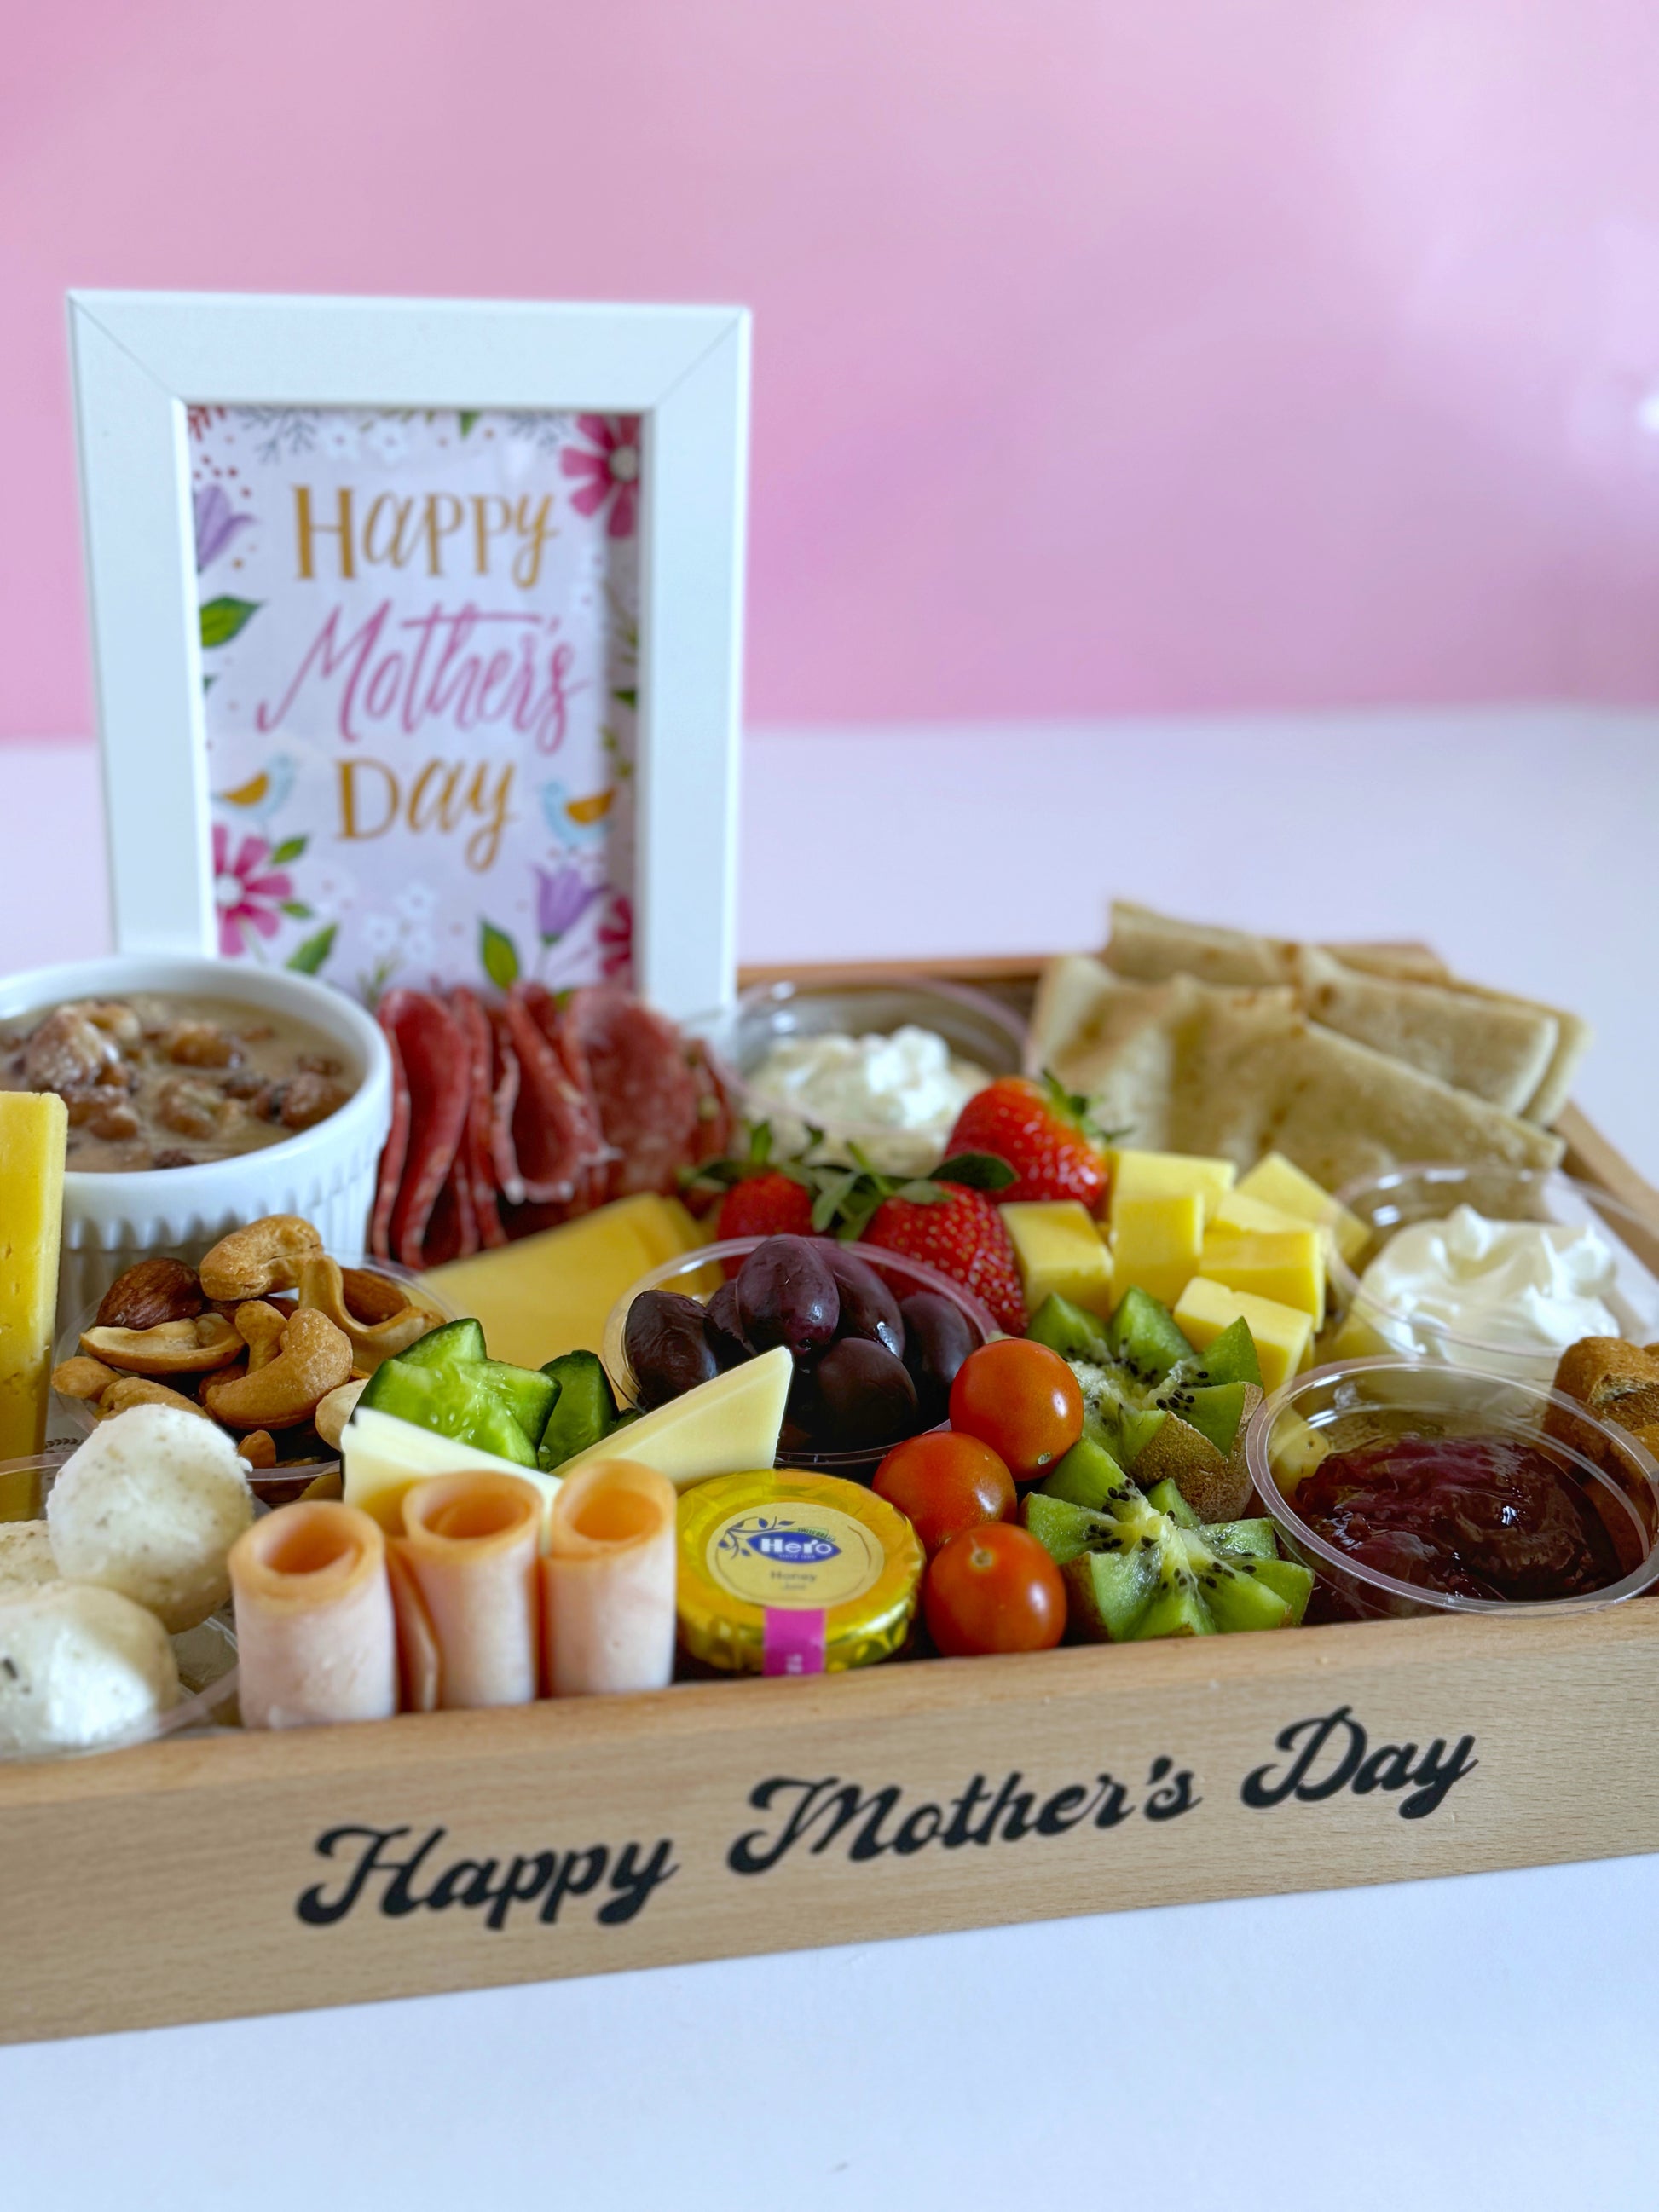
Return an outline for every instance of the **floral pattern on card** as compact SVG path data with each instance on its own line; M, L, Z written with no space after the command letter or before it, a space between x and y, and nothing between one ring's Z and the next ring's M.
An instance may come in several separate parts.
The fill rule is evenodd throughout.
M204 402L187 410L220 953L313 972L372 1003L393 985L498 984L532 975L556 989L603 976L631 978L641 447L638 418L586 413L230 407Z

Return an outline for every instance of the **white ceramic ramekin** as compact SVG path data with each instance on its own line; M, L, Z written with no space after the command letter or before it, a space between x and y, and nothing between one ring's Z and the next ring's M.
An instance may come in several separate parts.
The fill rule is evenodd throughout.
M127 1173L70 1172L65 1178L58 1312L72 1316L98 1300L119 1273L147 1255L174 1255L194 1263L230 1229L270 1213L295 1213L313 1221L329 1250L360 1251L366 1247L379 1158L391 1121L392 1086L390 1054L379 1026L362 1008L332 988L289 971L203 957L130 955L25 971L0 981L0 1018L8 1019L73 1000L117 998L139 990L213 998L289 1016L326 1038L357 1086L346 1103L323 1121L256 1152L190 1167Z

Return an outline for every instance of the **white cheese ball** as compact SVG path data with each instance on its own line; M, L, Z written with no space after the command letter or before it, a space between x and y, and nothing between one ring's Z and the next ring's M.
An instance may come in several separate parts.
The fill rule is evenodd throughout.
M59 1572L52 1549L47 1523L44 1521L0 1522L0 1597L57 1580Z
M62 1580L0 1596L0 1754L30 1756L52 1751L87 1748L149 1733L179 1698L179 1676L173 1648L155 1616L114 1590Z
M233 1541L253 1520L253 1501L234 1442L214 1425L174 1407L143 1404L120 1413L93 1431L62 1468L46 1500L53 1554L64 1577L117 1589L153 1612L173 1634L195 1626L227 1600L230 1589L226 1559Z

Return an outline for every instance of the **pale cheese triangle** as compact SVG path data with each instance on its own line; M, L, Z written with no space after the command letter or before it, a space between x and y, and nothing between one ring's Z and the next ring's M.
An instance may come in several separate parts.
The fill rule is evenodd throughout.
M538 1490L543 1498L543 1539L554 1497L563 1477L524 1467L460 1443L380 1410L358 1406L341 1437L345 1502L365 1511L391 1534L404 1534L403 1498L416 1482L442 1474L477 1471L516 1475Z
M787 1349L781 1346L705 1382L562 1463L562 1478L597 1460L624 1460L660 1472L680 1490L717 1474L769 1468L774 1465L794 1366Z

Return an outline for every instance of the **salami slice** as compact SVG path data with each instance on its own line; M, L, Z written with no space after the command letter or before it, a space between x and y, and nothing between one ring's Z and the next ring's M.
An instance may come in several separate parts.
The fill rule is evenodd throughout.
M491 1024L480 1001L471 990L460 987L449 994L450 1012L466 1044L468 1060L468 1100L465 1126L458 1158L465 1166L476 1226L476 1248L495 1249L508 1241L500 1217L497 1176L494 1152L495 1095L494 1075L495 1044Z
M513 987L501 1012L501 1035L517 1062L518 1082L509 1120L495 1113L494 1148L502 1195L510 1202L568 1202L584 1194L592 1170L603 1165L608 1157L598 1114L586 1090L571 1077L562 1056L532 1015L525 986Z
M391 1213L387 1241L392 1258L416 1269L425 1264L424 1240L437 1200L453 1167L464 1130L469 1095L468 1057L460 1031L441 1000L428 994L400 989L388 993L379 1008L380 1023L399 1054L405 1075L409 1109L405 1158Z
M685 1042L685 1056L697 1092L696 1122L686 1164L696 1167L733 1152L742 1119L726 1086L718 1061L701 1039L691 1039Z
M392 1212L406 1162L410 1117L410 1101L408 1080L397 1033L382 1020L380 1024L386 1040L392 1066L392 1115L388 1136L380 1158L368 1235L368 1249L373 1257L391 1261L390 1229Z
M435 1199L421 1243L422 1267L439 1267L452 1260L471 1256L479 1249L480 1237L470 1165L464 1140L457 1150L451 1169Z
M676 1025L623 989L607 984L577 990L559 1017L567 1050L580 1049L606 1142L617 1156L611 1166L605 1194L611 1198L644 1192L672 1193L677 1186L677 1170L690 1160L698 1130L700 1090Z

